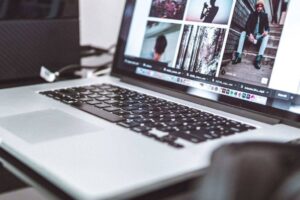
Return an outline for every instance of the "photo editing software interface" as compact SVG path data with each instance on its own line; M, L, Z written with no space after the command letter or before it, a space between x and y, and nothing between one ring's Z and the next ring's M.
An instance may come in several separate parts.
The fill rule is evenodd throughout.
M297 59L288 58L293 44L295 23L299 24L296 20L299 16L296 7L297 0L260 1L254 0L134 0L131 6L133 11L128 32L124 52L123 68L140 76L152 78L187 87L189 94L219 101L220 96L225 96L246 102L269 106L294 113L300 113L300 68L296 66Z

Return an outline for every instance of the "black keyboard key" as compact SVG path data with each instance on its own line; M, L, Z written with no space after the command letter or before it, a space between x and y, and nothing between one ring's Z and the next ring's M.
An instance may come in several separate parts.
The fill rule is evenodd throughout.
M81 100L79 101L84 101L85 102L90 100L92 99L86 96L83 96L77 99Z
M58 90L58 92L65 95L66 96L73 96L79 94L77 92L71 89L60 89L62 90Z
M141 132L141 134L147 137L152 138L157 140L158 139L158 135L157 137L156 135L149 132Z
M147 114L150 112L146 110L141 110L137 109L139 110L133 110L132 113L135 114L140 115Z
M141 126L139 125L141 124L133 121L127 122L128 121L124 121L120 122L117 124L126 128L132 128L137 126Z
M79 92L79 93L87 91L85 88L81 87L77 87L73 88L69 88L71 89L75 91L75 92Z
M98 109L98 108L91 105L85 104L74 104L72 105L79 109L86 112L101 118L107 120L111 122L119 122L124 120L123 118L116 115L112 113L108 112L104 110Z
M105 103L102 103L94 105L99 108L105 108L110 107L110 105Z
M153 129L151 127L143 126L137 126L139 127L135 127L130 130L132 130L139 133L146 132L148 132Z
M171 132L175 131L177 130L173 127L169 126L160 126L162 127L157 127L158 130L164 132L170 133Z
M92 93L94 94L87 95L88 97L95 98L102 96L96 93Z
M107 91L117 93L120 89L115 87L113 88L106 89Z
M202 136L208 140L210 140L215 139L220 137L214 137L213 135L207 134L205 134Z
M119 116L130 115L131 113L126 111L120 110L113 112L115 114Z
M120 101L114 100L108 100L103 102L106 102L104 103L111 104L115 104L119 102Z
M97 88L100 88L104 90L108 90L108 89L112 88L112 86L107 84L103 84L101 85L97 85Z
M138 123L145 124L149 123L153 123L153 121L149 119L141 118L136 118L132 120Z
M105 108L103 109L109 112L113 112L118 111L121 109L114 107L106 107L108 108Z
M145 114L141 115L145 118L152 119L157 119L157 121L160 121L158 119L160 119L160 114L154 113L148 113L150 114Z
M98 88L94 88L90 90L95 93L103 92L104 90Z
M257 129L255 127L250 125L244 124L243 125L244 127L249 130L252 130Z
M61 101L67 104L72 104L78 101L78 100L72 98L66 97Z
M196 130L196 127L194 126L188 125L186 126L179 126L175 127L179 130L178 131L186 132L184 131L192 131Z
M53 91L44 91L46 92L41 92L39 93L48 97L53 98L54 96L54 95Z
M119 96L116 94L107 94L109 95L104 95L109 98L115 98Z
M106 96L107 95L113 94L113 93L106 91L102 91L104 92L98 92L98 94Z
M174 142L179 138L175 136L170 134L170 135L163 136L162 138L159 138L163 141L168 143L171 142L169 143Z
M86 101L87 104L93 105L101 103L101 102L96 100L92 100L90 101Z
M138 108L134 106L125 106L127 107L122 107L123 110L129 111L138 110Z
M110 99L104 96L103 96L96 98L96 100L101 101L106 101L110 100Z
M204 137L195 137L194 135L178 132L171 132L173 133L169 133L172 135L183 139L196 144L199 143L207 141L208 139Z
M92 90L96 88L92 86L91 86L84 86L83 88L87 90Z
M132 119L143 118L139 115L130 114L128 115L127 115L122 116L126 119Z
M165 123L169 126L176 127L177 127L183 124L180 122L171 120L171 121Z
M80 92L80 94L85 95L92 95L94 93L88 90L86 91Z
M222 130L221 132L220 130L220 135L224 136L228 136L236 134L234 133L236 132L229 130Z
M169 142L168 144L173 147L178 148L176 149L180 149L184 148L184 146L180 144L178 144L175 142Z
M234 131L232 132L238 133L246 131L248 129L241 127L232 127L228 129L232 131Z

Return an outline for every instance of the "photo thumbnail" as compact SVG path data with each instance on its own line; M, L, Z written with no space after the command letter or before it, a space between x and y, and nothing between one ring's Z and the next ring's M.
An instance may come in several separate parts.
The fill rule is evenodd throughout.
M187 0L153 0L152 3L149 17L165 18L170 19L182 20L186 6L186 4Z
M175 67L178 69L195 73L212 76L216 76L216 73L220 62L221 56L221 51L223 46L226 30L219 28L215 28L191 25L185 25L184 30L177 59Z
M190 0L187 12L186 20L189 21L218 24L228 24L229 19L233 4L233 0L225 0L227 1L221 0Z
M233 18L231 23L230 30L225 49L225 51L222 63L222 67L219 77L241 82L264 87L268 87L271 77L278 49L286 15L288 8L289 1L283 0L277 0L267 1L259 0L251 1L252 3L251 7L245 7L242 0L237 0L233 15Z
M178 42L180 33L181 25L169 23L157 22L150 21L147 23L147 27L142 47L141 56L143 58L159 62L166 63L171 68L174 61L176 47Z

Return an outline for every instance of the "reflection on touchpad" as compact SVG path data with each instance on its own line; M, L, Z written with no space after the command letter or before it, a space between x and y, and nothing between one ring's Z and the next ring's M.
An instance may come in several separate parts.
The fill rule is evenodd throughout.
M63 112L58 110L42 110L44 111L39 111L22 114L6 117L0 118L0 126L5 129L23 139L30 143L37 143L80 134L89 133L94 132L99 130L99 127Z

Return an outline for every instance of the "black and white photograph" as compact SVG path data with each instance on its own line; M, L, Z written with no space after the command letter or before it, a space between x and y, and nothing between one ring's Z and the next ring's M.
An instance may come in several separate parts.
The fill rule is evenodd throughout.
M183 34L176 64L176 68L182 70L211 76L215 76L220 62L221 51L224 41L225 33L225 29L200 26L185 25Z
M218 24L228 24L229 19L233 4L233 0L225 0L227 1L221 0L190 0L187 12L186 20L189 21Z
M170 67L172 66L174 60L176 47L178 42L180 33L181 25L169 23L157 22L150 21L147 23L147 27L142 47L141 53L141 57L147 59L158 62L165 63Z

